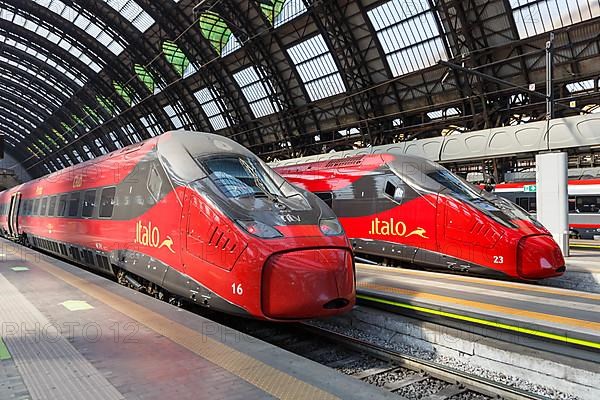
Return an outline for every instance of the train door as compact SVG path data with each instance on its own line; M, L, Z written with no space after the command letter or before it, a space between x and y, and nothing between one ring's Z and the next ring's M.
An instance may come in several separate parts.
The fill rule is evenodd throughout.
M187 189L184 202L184 216L181 226L182 230L181 234L185 248L181 252L185 271L189 274L190 267L209 263L223 269L231 270L235 262L247 245L243 237L238 233L229 219L217 211L192 189Z
M189 267L202 260L204 242L199 232L201 215L198 197L194 195L193 190L186 189L184 198L183 211L183 217L181 220L181 253L184 270L187 274Z
M12 195L10 205L8 217L8 222L9 234L14 237L18 236L18 212L20 204L21 194L19 192Z

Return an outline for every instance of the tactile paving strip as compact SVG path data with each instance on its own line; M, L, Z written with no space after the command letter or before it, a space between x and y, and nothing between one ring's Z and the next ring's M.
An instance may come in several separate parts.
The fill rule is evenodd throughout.
M47 262L40 260L37 266L90 296L102 302L184 347L198 355L244 380L276 398L294 400L299 399L326 400L334 400L339 398L334 395L264 363L203 334L169 319L138 304L128 300L101 287L76 276Z
M124 398L118 390L70 344L39 310L28 301L4 276L0 274L0 291L2 298L0 305L0 321L3 321L3 339L20 373L32 399L57 400L81 399L92 400L115 400Z

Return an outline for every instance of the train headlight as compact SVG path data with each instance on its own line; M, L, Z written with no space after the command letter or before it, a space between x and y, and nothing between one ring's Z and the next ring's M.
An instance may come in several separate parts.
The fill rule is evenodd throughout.
M276 229L261 222L257 221L237 220L237 223L249 233L255 236L262 238L271 238L282 237L283 235Z
M343 228L339 222L336 218L329 219L320 219L319 226L322 233L327 236L332 236L339 235L343 233Z

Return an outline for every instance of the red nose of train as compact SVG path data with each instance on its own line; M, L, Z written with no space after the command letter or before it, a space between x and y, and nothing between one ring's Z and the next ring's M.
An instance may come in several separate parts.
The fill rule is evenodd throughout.
M355 285L352 253L348 249L327 248L318 249L301 250L277 254L270 257L263 270L262 303L263 312L267 317L275 319L300 319L338 314L348 310L355 304Z
M565 261L560 249L551 236L545 235L531 236L522 238L519 242L517 253L518 262L517 263L518 273L521 278L528 279L539 279L562 275L565 270Z

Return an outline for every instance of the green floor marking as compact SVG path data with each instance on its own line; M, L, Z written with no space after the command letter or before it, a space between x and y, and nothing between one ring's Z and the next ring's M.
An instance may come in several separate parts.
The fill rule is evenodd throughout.
M62 305L70 311L76 311L89 310L95 308L85 301L75 300L69 300L62 303L59 303Z
M1 337L0 340L0 361L8 360L12 358L11 355Z
M29 268L20 266L15 266L17 267L12 267L11 269L16 272L29 271Z

